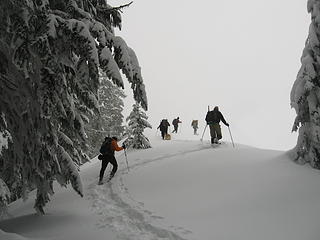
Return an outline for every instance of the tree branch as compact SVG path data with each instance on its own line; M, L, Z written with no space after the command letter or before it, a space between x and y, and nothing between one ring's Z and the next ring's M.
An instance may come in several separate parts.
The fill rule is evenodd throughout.
M126 7L129 7L133 2L132 0L130 3L118 6L119 7L114 7L110 8L106 7L97 7L97 9L101 11L108 12L118 11L122 12L121 10Z

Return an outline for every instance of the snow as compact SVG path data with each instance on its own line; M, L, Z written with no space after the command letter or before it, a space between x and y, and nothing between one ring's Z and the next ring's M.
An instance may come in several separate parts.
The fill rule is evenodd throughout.
M27 238L25 238L13 233L7 233L3 231L0 228L0 237L3 237L0 239L13 240L27 240Z
M98 51L96 47L96 43L89 30L87 26L84 22L74 19L69 19L66 21L66 25L70 31L84 38L87 42L87 43L90 47L90 57L97 66L99 64Z
M105 46L109 45L109 43L113 42L114 35L112 34L114 33L109 32L105 26L101 23L96 21L88 21L84 20L88 27L97 37L98 42L103 46Z
M124 152L118 152L119 171L109 184L97 185L100 163L96 158L81 167L81 174L84 198L80 198L71 188L61 188L55 183L55 193L47 207L45 216L36 216L33 207L35 193L31 193L26 203L19 200L9 205L10 218L0 221L0 240L14 240L18 239L83 240L97 240L106 239L111 240L128 239L132 240L163 239L179 240L190 239L265 240L315 240L319 238L320 232L318 225L320 218L320 208L319 204L320 194L318 183L320 179L319 171L310 167L296 164L289 159L288 152L259 149L237 144L234 149L226 136L222 144L211 147L208 140L199 141L201 135L192 135L193 131L191 127L187 129L181 129L184 133L173 134L170 141L161 140L159 132L148 130L147 134L153 147L149 149L126 151L130 170L128 171Z
M315 28L313 24L310 24L309 31L309 41L312 48L313 48L319 45L319 41L317 36Z
M10 141L12 141L12 137L9 131L7 130L3 130L1 131L0 129L0 157L1 155L1 154L4 149L8 149L9 140ZM7 124L5 117L5 114L3 113L1 113L0 117L1 117L0 121L2 121L4 126L5 126L6 128Z
M123 71L123 72L127 77L129 80L129 82L132 82L133 78L133 72L131 64L131 57L129 54L129 50L127 45L125 41L119 36L115 36L113 40L114 40L114 47L119 51L118 55L120 56L118 60L118 64Z
M0 156L3 149L7 149L8 147L8 143L11 139L12 138L10 132L9 132L7 130L1 131L0 132Z
M100 57L101 61L100 60L101 64L100 67L106 72L107 76L113 80L113 82L120 86L124 86L124 84L122 80L121 74L120 74L118 66L113 57L111 51L107 48L109 47L104 47L101 51Z
M53 14L48 14L48 19L47 23L48 31L48 36L52 37L53 38L57 38L57 32L56 28L60 25L59 24L57 19L61 18Z

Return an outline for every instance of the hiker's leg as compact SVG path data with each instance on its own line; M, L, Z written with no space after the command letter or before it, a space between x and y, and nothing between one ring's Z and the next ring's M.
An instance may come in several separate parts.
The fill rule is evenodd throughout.
M114 175L116 172L118 168L118 165L115 157L113 155L112 159L111 157L109 162L113 165L113 169L112 170L111 175Z
M164 138L164 131L161 131L161 136L163 140Z
M216 133L218 141L219 140L222 138L222 134L220 125L219 124L215 124L214 126Z
M102 181L105 170L108 164L108 160L107 159L103 159L101 164L101 168L99 176L99 180Z
M214 143L214 139L216 138L216 134L215 129L213 124L209 124L210 132L211 139L211 143Z

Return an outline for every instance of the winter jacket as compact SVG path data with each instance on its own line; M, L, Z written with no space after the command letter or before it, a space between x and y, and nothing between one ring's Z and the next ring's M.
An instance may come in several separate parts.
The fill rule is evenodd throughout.
M167 130L170 125L168 121L166 120L162 120L159 126L158 125L158 129L160 129L161 133L163 131L167 131Z
M175 126L179 125L177 124L182 122L177 118L178 119L174 119L172 122L173 125Z
M191 124L192 127L194 128L198 128L198 120L193 120Z
M119 147L116 140L113 139L111 143L113 152L116 151L120 151L124 149L123 147Z
M113 157L114 157L114 152L116 151L120 151L124 149L123 147L119 147L116 140L109 137L105 139L105 140L102 144L100 150L101 155L97 158L101 160L104 159L109 159Z
M214 111L209 111L206 116L206 118L205 119L208 125L217 123L219 124L221 120L227 127L229 125L225 120L221 112L217 110L212 110Z

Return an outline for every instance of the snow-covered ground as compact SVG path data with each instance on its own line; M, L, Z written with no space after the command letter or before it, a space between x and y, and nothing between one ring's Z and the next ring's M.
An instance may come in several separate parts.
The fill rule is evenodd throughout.
M123 153L118 154L119 170L112 181L103 185L97 185L100 162L96 159L80 168L85 195L82 199L72 190L55 186L56 193L46 207L46 216L37 216L33 211L34 198L32 194L26 202L17 201L9 206L10 219L0 221L0 240L9 240L41 239L49 240L100 240L104 239L113 240L125 239L136 240L162 239L179 240L185 239L204 240L265 240L318 240L320 236L319 224L320 220L320 191L318 186L320 179L319 171L306 166L300 166L290 161L286 152L260 149L238 145L234 148L227 142L212 148L207 140L201 143L200 136L174 134L172 141L163 141L153 132L151 138L153 149L128 151L129 173Z

